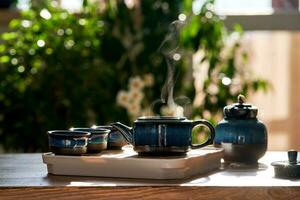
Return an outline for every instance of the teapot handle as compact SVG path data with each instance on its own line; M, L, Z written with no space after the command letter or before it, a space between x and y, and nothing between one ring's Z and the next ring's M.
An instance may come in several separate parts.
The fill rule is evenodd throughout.
M213 143L215 136L215 131L213 126L209 121L205 120L202 119L202 120L193 121L192 124L192 129L196 126L199 125L203 125L207 127L210 131L210 135L209 139L205 142L201 144L195 145L191 144L191 148L194 149L203 147ZM191 132L192 135L192 130Z

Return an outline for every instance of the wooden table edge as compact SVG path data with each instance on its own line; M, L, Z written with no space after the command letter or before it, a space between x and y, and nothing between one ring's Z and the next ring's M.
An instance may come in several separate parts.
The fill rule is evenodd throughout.
M110 186L87 186L83 187L71 186L73 187L65 186L57 186L53 187L41 186L36 187L0 187L0 196L2 200L11 199L81 199L86 198L91 199L95 198L100 199L205 199L263 199L299 199L300 195L300 187L294 186L262 186L223 187L219 186L120 186L116 187Z

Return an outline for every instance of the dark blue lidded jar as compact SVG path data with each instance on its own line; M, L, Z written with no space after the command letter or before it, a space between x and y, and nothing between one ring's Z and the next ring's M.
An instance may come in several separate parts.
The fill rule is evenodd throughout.
M250 163L248 164L257 163L258 159L262 157L265 153L267 149L267 130L265 125L257 117L258 111L257 107L250 104L245 103L245 97L242 95L238 95L238 103L233 104L225 107L223 111L224 115L224 119L219 122L215 128L216 134L214 142L216 146L224 148L225 152L224 160L227 162Z

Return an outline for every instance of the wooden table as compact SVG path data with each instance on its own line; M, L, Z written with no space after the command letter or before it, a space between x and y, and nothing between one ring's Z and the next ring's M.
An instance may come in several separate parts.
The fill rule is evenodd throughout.
M275 178L273 168L270 163L274 161L283 160L287 159L286 153L280 152L267 152L265 156L259 161L259 167L251 169L239 168L235 166L223 167L219 170L206 175L182 180L149 180L105 178L61 176L48 175L46 165L42 163L42 159L41 154L4 154L0 155L0 199L30 199L34 198L47 199L60 199L88 198L115 199L167 199L171 198L176 199L221 199L271 199L275 198L284 199L300 199L300 180L287 180Z

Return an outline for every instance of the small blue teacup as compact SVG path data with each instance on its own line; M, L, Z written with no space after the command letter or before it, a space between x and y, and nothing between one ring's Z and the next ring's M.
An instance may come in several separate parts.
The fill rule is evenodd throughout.
M92 128L72 128L69 130L74 131L80 131L89 132L90 134L89 141L88 139L87 152L90 153L99 153L102 151L107 149L107 143L108 137L110 130L108 129L100 128L96 129Z
M53 153L59 155L79 155L84 154L88 151L87 150L88 141L90 134L89 132L80 131L60 130L55 130L51 131L48 131L49 145L50 148Z

